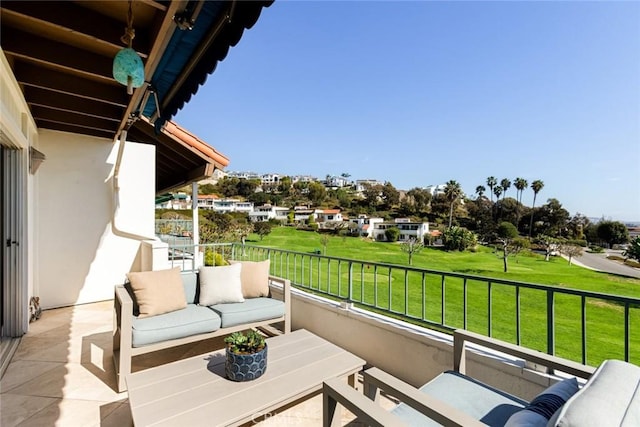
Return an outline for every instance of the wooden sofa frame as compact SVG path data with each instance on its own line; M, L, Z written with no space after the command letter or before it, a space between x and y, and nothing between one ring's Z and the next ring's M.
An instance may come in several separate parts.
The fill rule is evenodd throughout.
M377 368L370 368L363 373L364 395L340 381L334 380L326 381L323 386L323 425L327 427L340 425L340 414L337 410L338 404L346 408L357 416L360 421L372 426L401 426L405 425L402 421L375 403L381 390L405 403L438 423L447 426L481 427L485 424L452 407L445 402L429 395ZM464 330L455 330L454 335L453 367L455 371L465 375L466 361L466 343L473 343L544 366L551 370L558 370L580 378L588 379L594 372L596 368L508 343Z
M283 316L262 321L221 328L215 331L161 342L139 347L133 347L132 343L133 311L134 304L130 295L123 285L115 286L114 307L113 352L118 392L126 391L126 376L131 374L132 364L132 358L139 355L155 352L161 350L225 335L238 331L246 330L251 328L266 327L275 323L284 322L283 333L291 333L291 297L290 291L291 287L290 280L269 275L270 288L272 283L282 284L283 301L285 306L285 312Z

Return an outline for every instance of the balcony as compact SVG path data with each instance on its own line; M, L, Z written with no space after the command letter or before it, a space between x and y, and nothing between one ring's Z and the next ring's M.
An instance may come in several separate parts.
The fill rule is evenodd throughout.
M616 350L609 357L622 359L626 356L637 363L639 341L629 330L637 330L639 300L598 294L587 294L561 289L550 290L541 285L502 282L417 269L263 248L219 245L209 249L248 259L272 259L272 274L289 277L298 287L292 293L292 329L304 328L350 351L375 366L413 385L420 385L453 366L452 339L447 332L458 324L477 329L480 324L471 322L473 308L465 298L459 317L449 318L452 306L446 295L463 296L452 291L455 286L471 287L474 280L491 289L489 295L495 293L493 304L499 301L500 286L507 286L523 298L528 291L541 292L543 312L550 313L550 321L543 322L543 343L555 349L553 330L566 326L561 313L553 314L554 302L568 297L577 298L579 309L591 314L591 308L581 301L597 298L608 303L616 303L621 314ZM84 425L119 426L132 424L126 393L115 393L115 376L112 359L112 300L45 311L39 320L31 324L30 332L23 338L1 382L1 426L51 425ZM469 360L467 369L474 377L525 399L530 399L549 385L555 376L515 358L476 347ZM321 425L322 398L317 396L260 422L264 425ZM205 353L224 346L218 339L137 357L134 361L134 371ZM434 276L440 296L436 305L443 307L434 316L429 306L411 306L403 289L423 283L428 296ZM589 315L576 322L575 349L591 348L594 337L579 334L590 330ZM490 332L498 330L492 323L490 296L484 311L482 328ZM190 256L169 262L180 263L187 270L197 257ZM578 359L585 358L593 365L600 356L578 351ZM367 290L366 268L374 272L371 283L379 292ZM514 325L514 340L518 340L516 330L529 330ZM354 418L348 413L344 413L345 423ZM391 407L395 402L386 399L384 406Z

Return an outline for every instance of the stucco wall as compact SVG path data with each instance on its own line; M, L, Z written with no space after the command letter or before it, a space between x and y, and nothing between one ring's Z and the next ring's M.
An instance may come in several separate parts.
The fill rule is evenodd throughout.
M345 306L295 290L292 299L292 329L304 328L365 359L369 365L375 366L415 386L421 386L442 372L453 369L453 349L452 338L448 335ZM555 381L551 376L524 368L519 362L492 352L479 350L467 351L467 374L495 387L526 399L531 399Z
M112 214L115 208L112 175L119 145L110 140L42 129L39 136L39 149L46 154L47 159L38 171L38 190L36 207L38 222L35 244L38 248L38 279L33 292L40 297L42 308L48 308L104 300L113 298L113 286L123 281L126 273L140 268L139 251L140 241L116 235L112 226ZM121 188L116 223L121 231L152 237L154 232L155 146L127 142L125 147L119 180Z

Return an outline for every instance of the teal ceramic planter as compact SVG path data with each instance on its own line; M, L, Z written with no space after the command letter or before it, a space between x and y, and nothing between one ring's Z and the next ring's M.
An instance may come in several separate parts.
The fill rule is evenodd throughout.
M226 349L225 373L228 379L240 382L253 380L263 375L267 368L267 353L268 347L266 346L259 352L252 354L236 354L230 351L228 346Z

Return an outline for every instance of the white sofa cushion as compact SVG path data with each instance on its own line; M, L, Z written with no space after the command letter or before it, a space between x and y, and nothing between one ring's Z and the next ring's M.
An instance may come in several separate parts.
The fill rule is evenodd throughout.
M559 427L625 427L640 426L640 367L618 360L605 360L580 391L573 396L549 422L548 426Z

